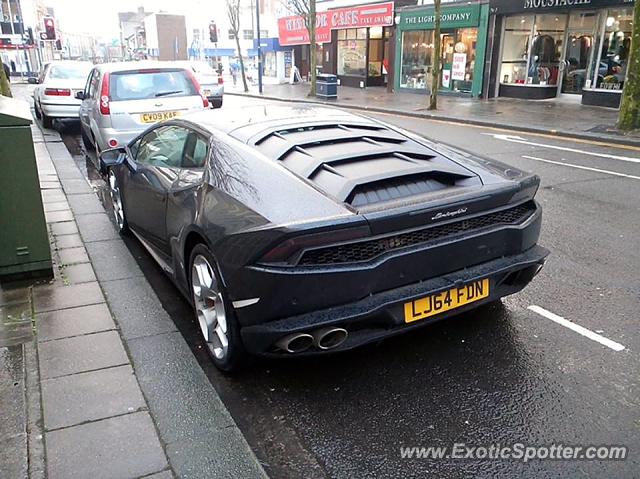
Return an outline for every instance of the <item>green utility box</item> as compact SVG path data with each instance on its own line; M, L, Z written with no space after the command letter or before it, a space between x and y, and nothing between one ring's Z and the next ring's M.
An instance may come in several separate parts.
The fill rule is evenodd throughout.
M37 277L51 277L53 273L48 234L44 214L32 135L30 127L32 120L28 103L6 97L0 96L0 281Z

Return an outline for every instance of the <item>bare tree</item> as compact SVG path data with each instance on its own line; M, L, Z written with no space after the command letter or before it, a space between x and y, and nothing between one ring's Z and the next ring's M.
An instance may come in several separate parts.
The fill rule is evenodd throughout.
M433 60L432 71L432 78L431 85L429 110L437 110L437 97L440 79L442 50L441 33L441 0L434 0L434 15L435 19Z
M622 130L629 130L640 129L640 2L636 2L634 11L633 30L630 48L627 59L627 74L625 82L618 122L618 127Z
M310 41L310 89L308 96L316 96L316 68L317 64L316 51L316 0L288 0L287 5L294 13L304 19L305 26L308 32Z
M0 95L10 97L12 97L9 81L8 76L7 78L5 70L4 65L0 57Z
M245 92L249 91L246 78L244 63L241 50L239 37L240 25L240 0L226 0L227 12L230 24L230 28L231 32L235 38L240 64L241 75Z

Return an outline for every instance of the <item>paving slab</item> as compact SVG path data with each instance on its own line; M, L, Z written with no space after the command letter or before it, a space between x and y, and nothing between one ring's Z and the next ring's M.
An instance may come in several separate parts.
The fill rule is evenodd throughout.
M42 379L48 379L83 372L127 364L129 361L121 342L119 335L116 331L103 332L39 343L39 358L41 375Z
M45 219L47 223L56 223L69 221L73 221L73 216L72 211L68 209L63 211L57 211L45 212Z
M78 233L78 229L75 221L69 221L61 223L55 223L50 225L50 229L54 235L59 235L76 234Z
M56 237L55 244L57 249L59 250L67 248L71 248L83 246L81 238L78 234L71 234L69 235L61 235Z
M49 312L36 315L37 337L40 342L110 330L117 328L105 303L98 304Z
M101 290L97 282L91 282L77 285L63 286L52 285L44 287L35 288L33 292L34 302L34 308L36 313L63 309L105 302Z
M97 276L100 281L108 281L143 276L142 272L138 266L135 260L121 239L88 243L86 247L92 262L94 264Z
M51 430L138 411L146 406L131 366L122 366L46 380L42 382L42 390L44 409L44 422L46 430Z
M46 189L41 191L41 196L44 203L55 202L66 201L66 197L62 189Z
M55 202L43 203L44 212L47 213L59 211L70 211L70 207L68 203L65 201L61 201L59 202Z
M81 246L77 247L64 249L59 250L58 254L61 264L66 265L70 265L80 263L88 263L89 261L85 248Z
M98 199L95 193L91 193L89 194L82 194L72 195L68 197L69 204L75 215L95 213L104 213L104 208Z
M82 263L80 264L71 264L63 268L62 273L66 281L71 284L78 284L83 283L92 282L96 281L96 277L93 270L91 263Z
M0 306L6 305L14 303L24 303L29 301L30 293L30 288L28 287L7 288L3 286L0 290Z
M119 236L114 226L105 212L92 214L79 215L76 219L81 236L85 242L89 242L111 240L119 238Z
M16 478L27 477L27 452L26 421L24 416L25 402L24 390L25 386L24 379L24 360L22 346L12 346L10 347L0 347L0 467L1 477Z
M148 412L139 412L46 433L46 439L48 479L90 478L95 479L128 479L154 473L167 467L167 463Z
M138 278L125 279L105 282L101 284L112 311L113 315L117 322L125 339L147 336L176 331L176 326L162 306L156 294L147 282ZM100 274L99 269L96 274Z
M67 196L77 194L83 194L92 193L93 190L84 178L80 179L68 179L62 178L60 182Z

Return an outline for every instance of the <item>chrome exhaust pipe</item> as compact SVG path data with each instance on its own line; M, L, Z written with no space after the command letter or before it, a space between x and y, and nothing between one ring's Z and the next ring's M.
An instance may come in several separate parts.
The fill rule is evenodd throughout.
M341 345L346 339L349 333L344 328L328 327L317 330L313 332L313 344L318 348L322 350L327 350L335 348Z
M275 344L278 348L288 353L299 353L305 351L313 345L314 339L312 335L307 333L294 333L279 339Z

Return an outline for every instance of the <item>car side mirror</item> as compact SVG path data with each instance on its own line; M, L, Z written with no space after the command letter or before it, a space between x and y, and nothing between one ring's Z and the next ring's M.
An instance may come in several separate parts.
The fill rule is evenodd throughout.
M83 100L85 99L84 92L85 91L78 91L77 93L76 91L75 97L76 99Z
M101 163L106 167L111 167L119 165L124 163L126 158L126 150L123 148L114 148L105 150L99 154Z
M28 84L37 84L39 83L39 79L36 77L28 77Z

